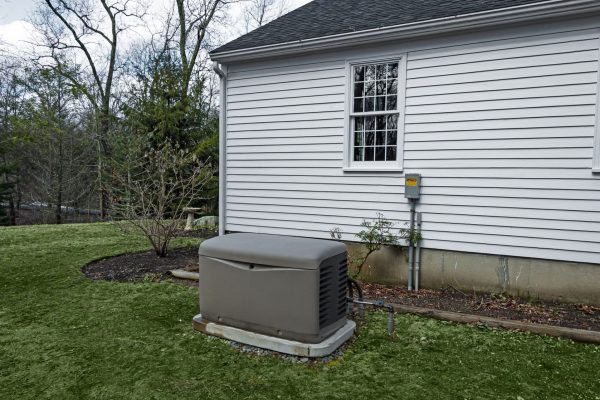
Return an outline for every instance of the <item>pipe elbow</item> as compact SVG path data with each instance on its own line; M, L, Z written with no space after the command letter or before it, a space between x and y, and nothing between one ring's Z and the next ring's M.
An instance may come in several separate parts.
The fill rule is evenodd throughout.
M222 78L225 78L226 76L225 72L222 70L218 62L217 61L213 61L212 66L213 70Z

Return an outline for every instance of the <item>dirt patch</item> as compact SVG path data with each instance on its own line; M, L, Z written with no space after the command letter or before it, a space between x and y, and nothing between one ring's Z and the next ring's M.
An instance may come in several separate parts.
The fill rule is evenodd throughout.
M417 293L408 291L400 287L372 284L363 284L364 297L384 300L389 303L394 303L419 307L484 316L573 328L600 331L600 308L587 305L579 305L545 302L531 302L501 295L466 293L450 288L442 290L421 290Z
M89 278L93 280L103 280L125 282L158 281L167 279L190 285L197 285L192 281L182 280L173 278L168 272L173 269L198 270L198 247L190 247L192 248L176 249L169 251L168 257L162 258L157 257L154 252L150 252L125 254L96 261L86 265L82 268L82 272Z

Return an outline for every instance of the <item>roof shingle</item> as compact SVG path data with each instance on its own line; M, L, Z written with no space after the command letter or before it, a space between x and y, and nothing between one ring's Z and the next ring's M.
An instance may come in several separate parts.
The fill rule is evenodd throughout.
M230 51L291 42L334 35L430 20L540 2L543 0L315 0L267 24L220 47L210 53L215 54Z

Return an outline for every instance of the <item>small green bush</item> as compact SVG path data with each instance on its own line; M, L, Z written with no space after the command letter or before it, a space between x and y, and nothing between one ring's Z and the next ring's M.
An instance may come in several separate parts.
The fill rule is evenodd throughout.
M410 244L420 241L422 238L420 233L414 229L411 231L409 224L405 223L406 228L400 228L397 234L394 230L395 223L386 218L382 213L377 213L377 217L370 221L364 219L360 226L365 228L355 235L365 247L366 251L358 257L349 259L349 263L354 271L351 275L352 278L356 278L360 275L365 264L370 255L385 246L400 247L403 242ZM341 241L343 236L342 230L338 227L330 228L330 235L332 239Z

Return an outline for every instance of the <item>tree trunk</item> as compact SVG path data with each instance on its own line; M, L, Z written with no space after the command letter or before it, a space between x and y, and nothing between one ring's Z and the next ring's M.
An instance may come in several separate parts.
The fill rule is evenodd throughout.
M9 225L14 226L16 225L16 212L15 205L12 194L9 199Z
M105 186L104 177L105 175L103 159L104 159L104 150L102 145L101 138L99 138L98 142L97 157L98 155L97 168L99 192L99 199L100 219L103 221L107 219L108 213L108 192Z
M57 94L58 96L58 128L59 126L58 135L58 151L59 155L58 160L57 185L57 193L55 213L55 220L56 224L62 224L62 209L63 187L63 163L65 162L64 158L63 143L63 134L62 113L61 113L63 105L62 104L62 99L60 87L62 83L61 77L59 75L59 89Z
M60 183L59 186L57 196L57 202L55 210L55 220L56 224L61 224L62 222L62 186Z
M106 220L108 216L108 211L110 207L110 198L108 189L106 188L105 177L109 175L103 161L104 157L109 156L108 146L106 142L107 137L110 130L109 119L110 121L110 112L108 103L106 100L99 117L100 121L98 140L98 169L100 198L100 212L102 220Z

